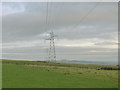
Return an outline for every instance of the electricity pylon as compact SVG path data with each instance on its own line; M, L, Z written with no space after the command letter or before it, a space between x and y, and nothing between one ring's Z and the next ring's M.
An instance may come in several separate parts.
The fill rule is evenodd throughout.
M49 34L49 38L48 38L45 40L49 40L50 44L48 51L48 60L49 58L48 62L56 62L56 57L55 44L55 36L53 32L51 31Z

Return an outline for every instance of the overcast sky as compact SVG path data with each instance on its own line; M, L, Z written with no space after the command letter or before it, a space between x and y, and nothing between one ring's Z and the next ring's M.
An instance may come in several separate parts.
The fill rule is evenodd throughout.
M47 59L47 49L49 45L48 41L44 41L50 31L53 30L54 32L57 36L55 41L56 45L56 49L57 59L61 60L65 59L70 60L74 60L99 61L112 61L116 62L117 60L118 38L118 20L118 11L117 2L110 2L112 3L103 2L97 3L99 2L84 2L86 3L80 2L73 3L68 2L64 2L48 3L48 17L47 22L48 20L49 25L46 24L47 7L47 3L45 2L28 2L24 3L18 2L17 3L13 2L10 3L6 2L8 3L3 3L2 8L2 16L3 22L2 20L3 28L2 26L3 32L2 30L3 38L3 58L12 59L29 59L36 60Z

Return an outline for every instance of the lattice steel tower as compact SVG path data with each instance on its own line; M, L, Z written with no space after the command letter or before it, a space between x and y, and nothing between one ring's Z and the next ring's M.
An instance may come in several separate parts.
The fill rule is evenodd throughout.
M49 34L49 35L48 39L45 40L49 40L50 44L48 52L48 60L49 58L48 62L56 62L56 57L55 44L55 36L52 30Z

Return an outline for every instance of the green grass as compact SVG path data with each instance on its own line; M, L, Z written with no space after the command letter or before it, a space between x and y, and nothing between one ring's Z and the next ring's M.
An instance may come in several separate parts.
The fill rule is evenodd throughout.
M102 70L90 69L94 67L94 68L103 67L103 65L89 65L71 64L64 64L46 63L40 62L22 61L9 61L5 60L2 62L11 62L11 64L3 63L3 71L2 75L3 75L2 83L2 87L5 88L118 88L118 71L116 70ZM17 65L14 63L18 62L22 65ZM81 67L91 67L87 69L85 68L79 68ZM113 67L117 67L115 66L110 66ZM23 62L24 64L24 65L22 64ZM29 65L26 64L30 63L29 64Z

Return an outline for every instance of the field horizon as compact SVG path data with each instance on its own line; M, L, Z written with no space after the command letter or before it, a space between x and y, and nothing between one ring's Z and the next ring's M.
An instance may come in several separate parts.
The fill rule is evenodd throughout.
M3 84L3 88L118 88L118 70L115 69L118 68L118 66L110 65L92 65L74 64L58 63L54 63L31 61L23 61L7 60L3 60L2 63L3 71L2 76L3 74L3 81L2 79ZM103 70L100 68L111 68L114 70ZM92 84L91 82L92 80Z
M99 65L114 65L112 66L118 65L118 60L117 62L111 61L107 62L109 61L94 61L80 60L69 60L64 59L60 60L56 60L56 63L66 63L70 64L68 63L75 64L86 64ZM39 60L35 59L37 60L27 59L0 59L3 60L8 60L21 61L34 61L32 62L36 61L40 62L38 61L43 62L48 62L48 60L43 60L45 59L41 60ZM51 62L52 62L52 61L51 60Z

